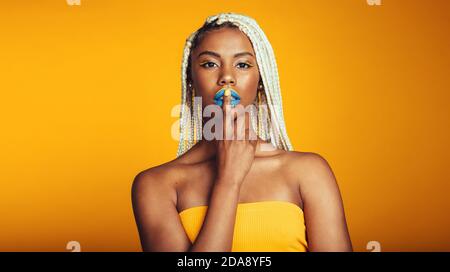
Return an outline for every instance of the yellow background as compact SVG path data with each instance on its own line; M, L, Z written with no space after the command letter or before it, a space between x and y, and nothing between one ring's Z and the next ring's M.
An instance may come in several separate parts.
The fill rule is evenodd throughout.
M171 126L176 120L169 112L180 100L180 64L185 38L202 24L208 15L229 11L247 14L255 18L266 33L274 48L278 63L288 133L296 150L316 152L324 156L333 168L342 192L350 233L356 251L366 251L366 244L372 240L380 242L382 251L450 251L449 182L450 50L450 5L448 1L382 0L382 6L369 6L365 0L325 1L141 1L81 0L81 6L68 6L65 0L17 1L0 2L0 109L1 123L0 146L0 251L65 251L67 241L80 241L82 251L140 251L140 246L130 200L130 188L133 177L142 170L174 159L178 143L170 137Z

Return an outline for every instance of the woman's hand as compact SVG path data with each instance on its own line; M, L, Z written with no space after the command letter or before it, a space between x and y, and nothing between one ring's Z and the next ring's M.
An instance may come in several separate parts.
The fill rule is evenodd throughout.
M229 184L240 186L250 169L253 162L257 143L257 138L253 130L250 129L250 123L246 111L241 111L239 116L235 117L236 112L235 109L231 109L231 96L229 92L225 91L223 98L222 111L223 109L223 135L222 139L217 141L217 154L216 160L218 177L217 178L218 182L223 182ZM243 135L244 139L237 137L237 135ZM241 119L239 123L237 120L244 117L245 121Z

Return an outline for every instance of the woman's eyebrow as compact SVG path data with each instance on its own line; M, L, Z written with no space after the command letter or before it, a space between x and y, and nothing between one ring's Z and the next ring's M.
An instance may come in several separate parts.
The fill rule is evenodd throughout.
M202 55L210 55L220 58L221 56L221 55L217 53L212 51L207 50L205 51L204 51L200 53L199 53L197 57L200 57ZM248 52L241 52L234 55L235 58L238 57L245 55L249 55L253 57L254 57L252 53Z
M235 58L238 57L245 55L249 55L253 57L254 57L252 53L248 52L240 52L242 53L238 53L234 55Z

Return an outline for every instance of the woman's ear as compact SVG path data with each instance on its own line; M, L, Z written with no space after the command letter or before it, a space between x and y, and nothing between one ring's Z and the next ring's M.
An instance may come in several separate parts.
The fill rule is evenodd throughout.
M259 73L259 75L258 90L262 88L263 87L263 83L261 75Z

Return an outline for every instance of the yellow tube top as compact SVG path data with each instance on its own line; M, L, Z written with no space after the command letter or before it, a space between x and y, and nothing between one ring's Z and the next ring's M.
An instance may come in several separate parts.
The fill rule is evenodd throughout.
M299 206L293 203L285 201L263 201L259 202L239 203L238 202L232 246L232 252L286 252L291 251L302 252L307 251L306 230L303 211ZM201 228L208 206L196 206L184 210L178 213L184 228L191 242L194 242Z

